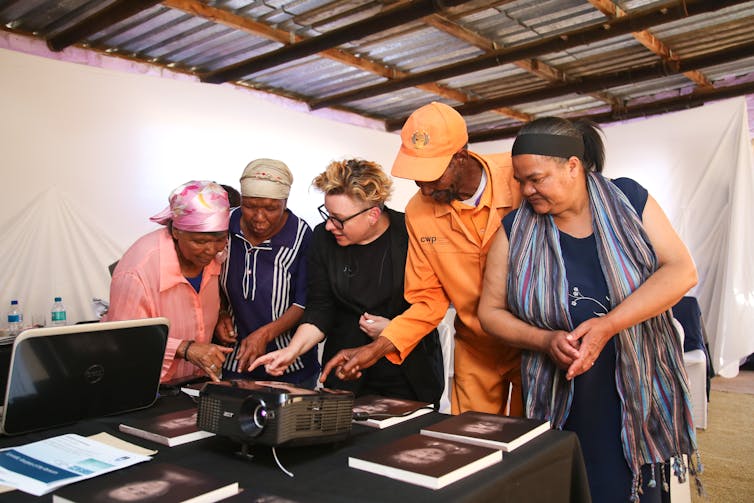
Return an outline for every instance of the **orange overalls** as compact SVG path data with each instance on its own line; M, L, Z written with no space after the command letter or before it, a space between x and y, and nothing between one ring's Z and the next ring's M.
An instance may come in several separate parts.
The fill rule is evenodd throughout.
M483 156L468 152L483 164L487 177L487 185L476 209L455 200L450 204L439 204L417 192L405 207L409 241L405 280L405 297L412 307L393 320L381 335L390 340L399 351L386 356L393 362L400 363L422 338L441 322L451 302L457 311L455 323L454 382L451 397L452 413L457 414L469 410L503 414L507 406L509 384L513 384L510 414L522 415L520 350L505 345L482 330L477 314L487 253L504 215L519 205L521 198L517 183L513 179L510 153Z

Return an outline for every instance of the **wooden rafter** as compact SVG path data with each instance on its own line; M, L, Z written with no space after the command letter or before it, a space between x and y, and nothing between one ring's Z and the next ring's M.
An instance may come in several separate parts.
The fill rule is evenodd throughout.
M642 30L632 33L633 37L652 52L667 62L677 61L679 59L666 44L655 36L648 30ZM628 14L611 0L588 0L592 5L610 18L619 18ZM713 88L713 84L703 72L695 70L682 73L698 86L702 88Z
M433 0L417 0L386 9L365 19L341 26L312 37L307 37L282 47L209 72L200 77L204 82L217 83L239 80L252 74L331 49L346 43L394 28L437 12L442 6ZM442 4L450 6L461 4L469 0L444 0Z
M293 33L273 27L233 13L226 10L216 8L195 0L164 0L162 4L233 28L238 29L287 45L301 41L303 38ZM319 53L323 57L390 79L407 77L407 73L367 58L361 57L340 49L334 48L325 50ZM461 103L469 102L473 99L463 92L434 83L427 83L415 86L419 89ZM503 110L505 114L520 120L527 120L530 116L513 111Z
M310 107L315 108L327 107L391 92L429 82L434 82L508 63L537 57L544 54L563 51L574 47L605 40L661 24L699 14L714 11L749 0L683 0L679 1L670 1L661 5L655 5L638 10L630 15L578 28L568 32L547 36L531 42L498 49L469 59L424 71L411 73L407 78L396 78L380 83L316 99L310 100Z
M695 70L715 64L723 64L749 57L754 51L754 39L735 46L709 52L703 55L691 57L676 61L671 65L661 60L645 66L586 76L575 82L563 83L493 98L473 101L455 108L462 115L474 115L500 107L506 107L553 98L573 93L586 93L601 89L616 87L663 77L672 74ZM406 117L386 121L387 130L399 129Z
M614 110L604 113L583 115L579 117L571 117L569 119L586 118L599 123L607 123L634 118L650 116L660 113L665 113L687 109L704 105L705 103L754 93L754 81L741 84L714 88L699 88L690 94L644 103L629 105L618 111ZM521 126L488 129L483 131L469 133L469 141L473 143L497 140L514 137Z
M439 14L424 18L426 23L457 38L465 41L489 53L498 49L497 45L491 40L463 27ZM514 65L550 83L569 82L571 78L561 70L548 64L537 58L525 58L513 62ZM607 103L613 106L619 106L620 100L606 92L594 92L589 94L596 99Z

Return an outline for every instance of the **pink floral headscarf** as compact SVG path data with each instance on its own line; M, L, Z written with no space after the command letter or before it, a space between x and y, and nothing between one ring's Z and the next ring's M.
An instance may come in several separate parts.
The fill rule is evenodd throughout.
M174 189L169 196L169 206L159 213L151 217L150 220L165 226L171 219L176 229L192 232L220 232L228 230L229 218L229 205L227 192L220 185L213 182L192 180Z

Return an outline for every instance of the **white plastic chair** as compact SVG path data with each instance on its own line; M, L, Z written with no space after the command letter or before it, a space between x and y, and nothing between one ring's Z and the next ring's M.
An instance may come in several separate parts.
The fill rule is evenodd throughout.
M684 367L686 371L689 383L689 388L694 424L696 428L706 429L707 425L707 406L706 383L706 373L707 363L704 351L697 349L688 352L684 352ZM673 322L679 334L680 338L681 347L683 347L685 337L685 333L681 323L674 317Z

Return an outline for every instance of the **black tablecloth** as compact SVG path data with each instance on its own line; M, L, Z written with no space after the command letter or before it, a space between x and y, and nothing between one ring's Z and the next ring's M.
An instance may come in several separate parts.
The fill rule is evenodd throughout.
M502 462L438 490L428 489L348 467L348 456L401 437L418 432L422 428L448 416L433 412L383 430L378 430L355 424L348 439L332 444L277 448L277 454L281 464L295 476L290 477L276 466L270 447L252 445L253 460L243 459L237 455L239 445L224 437L213 437L170 448L119 432L118 425L126 417L147 417L187 407L193 403L188 396L161 397L153 407L121 416L116 416L81 422L67 427L33 433L18 437L0 437L0 449L71 432L88 436L103 431L138 445L159 450L154 459L236 480L247 492L239 495L234 501L253 501L252 493L273 494L300 502L385 502L396 501L416 503L445 501L452 502L524 502L531 503L590 502L587 478L577 437L571 432L549 431L510 453L504 453ZM10 503L20 502L51 501L51 494L37 498L19 491L0 495L2 501Z

